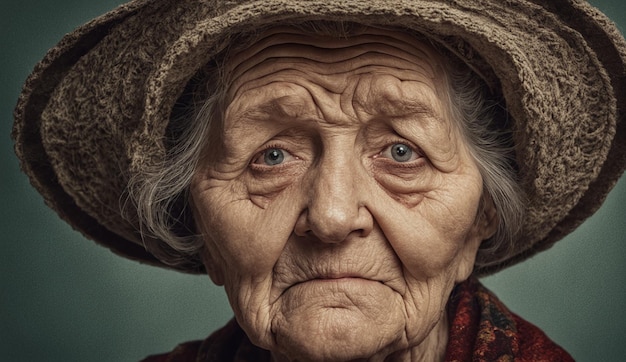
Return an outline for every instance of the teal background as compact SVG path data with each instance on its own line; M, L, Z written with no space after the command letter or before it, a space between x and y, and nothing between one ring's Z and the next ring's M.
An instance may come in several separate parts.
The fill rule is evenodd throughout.
M0 15L0 154L1 162L0 229L0 361L135 361L149 354L169 350L181 342L205 337L232 316L222 289L213 286L206 277L185 275L138 264L121 258L85 239L61 221L49 210L21 172L13 152L10 137L12 110L23 82L35 64L66 32L119 4L122 0L74 1L62 0L30 0L12 1L2 0ZM526 262L483 280L511 309L536 324L580 361L626 361L626 222L626 180L622 179L601 209L578 229L551 249ZM619 24L623 32L626 27L626 1L591 1Z

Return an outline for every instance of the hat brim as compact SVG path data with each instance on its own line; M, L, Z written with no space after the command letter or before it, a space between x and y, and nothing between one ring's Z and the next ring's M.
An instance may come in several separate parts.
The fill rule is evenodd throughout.
M411 29L440 42L479 73L489 83L498 85L514 125L514 139L522 187L528 196L527 217L509 258L475 272L484 275L524 260L565 236L596 211L626 167L626 152L624 124L626 105L626 43L614 25L602 14L585 2L569 1L538 2L528 1L415 1L411 2L346 0L341 2L264 0L238 4L222 1L140 1L128 3L72 32L50 51L29 77L15 111L14 139L22 167L51 208L81 233L125 257L161 267L168 267L143 248L139 225L122 217L125 186L132 175L159 161L165 154L165 133L173 107L190 78L227 45L228 35L286 21L317 20L351 21L369 25ZM179 267L181 271L203 273L203 269Z

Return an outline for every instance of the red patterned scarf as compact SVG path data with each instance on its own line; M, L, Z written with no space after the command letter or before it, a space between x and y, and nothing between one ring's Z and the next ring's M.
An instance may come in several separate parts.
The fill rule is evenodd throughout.
M540 329L511 312L498 298L475 279L471 279L455 287L448 306L449 317L452 322L449 331L449 338L445 361L550 361L573 361L572 357L564 350L549 339Z

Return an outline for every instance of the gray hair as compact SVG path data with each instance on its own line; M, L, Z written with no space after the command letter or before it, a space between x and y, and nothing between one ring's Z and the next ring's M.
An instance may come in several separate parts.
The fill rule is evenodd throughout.
M493 203L496 213L497 230L493 236L481 243L475 262L475 269L486 267L497 264L504 260L513 252L514 242L521 229L525 212L525 197L518 181L514 148L511 133L512 127L505 108L499 103L489 100L486 87L477 75L465 67L457 65L448 69L448 94L452 115L462 132L483 179L483 197L479 206L478 215L484 216L483 209L489 200Z
M201 256L204 245L202 236L197 234L189 201L189 187L203 153L209 145L211 136L217 137L221 129L225 97L228 86L219 61L212 61L202 72L190 82L179 106L174 109L168 129L168 141L166 157L161 164L131 179L128 188L129 198L135 205L137 214L130 217L139 220L145 248L167 265L188 270L203 270ZM522 224L524 209L524 198L517 179L514 154L506 112L501 104L489 100L487 88L476 74L460 62L452 62L445 55L444 62L445 75L448 79L448 103L451 107L450 114L462 133L483 179L483 197L477 214L481 216L486 197L492 201L496 210L498 227L496 233L481 244L475 264L475 269L495 264L506 258L511 252L515 238ZM360 25L340 22L311 22L306 24L295 24L300 29L318 35L348 36ZM238 44L237 48L223 52L221 59L228 59L228 54L253 43L260 30L256 32L236 41L225 41L231 44ZM432 44L445 54L445 50Z

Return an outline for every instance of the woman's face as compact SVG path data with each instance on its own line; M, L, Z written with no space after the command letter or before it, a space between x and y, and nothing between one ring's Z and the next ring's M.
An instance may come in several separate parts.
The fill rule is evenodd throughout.
M444 309L454 284L470 276L479 243L495 231L489 202L479 216L482 183L481 176L449 114L444 78L438 57L429 47L398 33L375 30L345 40L306 36L283 30L267 34L251 48L234 56L229 63L232 78L220 144L212 144L192 183L191 193L195 216L206 243L205 263L214 282L224 285L237 320L254 343L273 352L278 359L335 360L390 356L405 358L429 350L445 348L447 331Z

